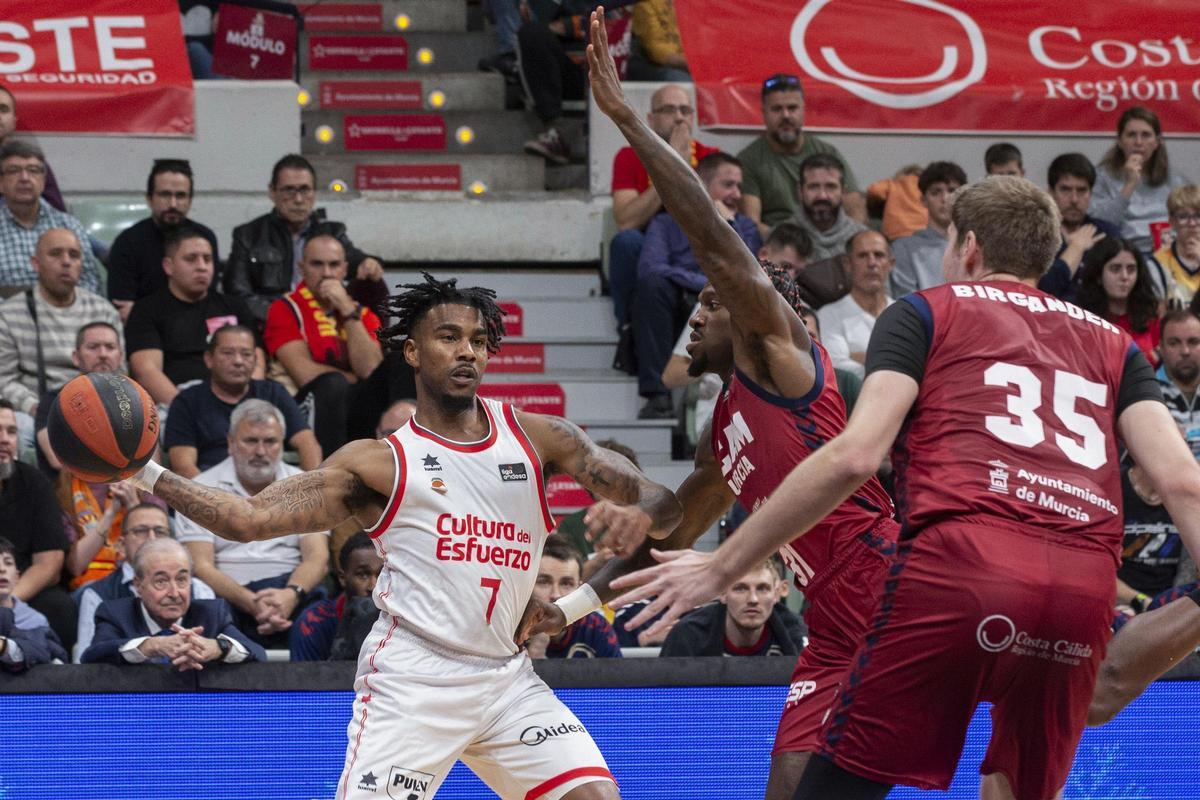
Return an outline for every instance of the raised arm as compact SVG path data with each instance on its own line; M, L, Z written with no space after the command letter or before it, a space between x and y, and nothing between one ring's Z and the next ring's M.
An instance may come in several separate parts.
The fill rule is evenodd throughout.
M721 217L696 173L686 161L635 112L624 95L608 47L602 8L592 13L590 28L591 41L587 50L591 88L597 105L617 126L640 158L667 210L683 229L705 275L713 285L723 304L728 307L742 332L761 335L776 334L791 340L794 331L789 318L796 315L777 313L787 307L759 266L756 255L748 249L731 225Z
M199 484L152 464L132 480L135 485L160 497L178 511L218 536L235 542L246 542L328 530L353 516L361 527L370 527L381 516L391 488L394 470L390 453L385 443L365 440L351 442L333 454L319 469L290 477L272 484L255 496L247 498Z
M548 471L563 473L573 478L600 499L589 508L584 521L594 542L605 535L617 554L632 552L648 534L653 539L663 539L677 526L682 512L678 501L669 489L652 481L626 458L618 453L597 446L579 427L563 418L518 412L519 423L529 434Z

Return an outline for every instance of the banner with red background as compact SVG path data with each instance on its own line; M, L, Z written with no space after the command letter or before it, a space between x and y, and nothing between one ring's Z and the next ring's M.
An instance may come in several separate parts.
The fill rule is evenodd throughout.
M239 79L291 79L295 77L298 25L294 16L233 4L223 3L219 5L217 28L214 36L212 69L215 74Z
M172 0L91 0L83 5L73 0L43 0L25 3L6 3L0 23L0 85L15 96L20 130L47 133L84 133L189 136L194 132L194 105L191 75L183 39L178 4Z
M675 5L684 47L696 84L700 125L725 128L762 127L760 96L763 79L780 72L800 75L806 96L805 128L860 131L1112 133L1121 110L1144 104L1159 114L1166 134L1200 135L1200 36L1193 37L1197 18L1196 0L1146 0L1140 3L1013 3L990 0L744 0L690 0Z

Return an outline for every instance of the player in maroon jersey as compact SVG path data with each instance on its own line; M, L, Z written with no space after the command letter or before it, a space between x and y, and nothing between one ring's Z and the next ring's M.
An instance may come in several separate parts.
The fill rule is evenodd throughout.
M972 713L980 700L992 701L993 736L982 767L984 798L1050 799L1063 787L1083 728L1108 636L1122 532L1118 437L1148 470L1191 553L1200 554L1200 468L1176 431L1144 356L1116 326L1034 288L1059 244L1058 211L1048 196L1023 179L994 177L960 191L955 201L944 269L948 284L902 298L879 317L868 352L867 378L847 429L793 471L764 506L715 555L667 553L668 563L615 583L644 586L616 602L654 593L646 618L666 609L661 626L718 592L746 566L809 529L867 478L894 442L898 503L906 530L868 635L862 638L845 691L822 732L821 757L810 760L795 798L883 798L895 783L945 788L950 782Z
M615 121L643 162L668 210L682 226L710 283L702 291L689 348L692 375L713 372L728 382L713 415L710 435L701 435L694 471L676 492L685 514L666 546L688 548L737 498L748 512L763 504L794 466L843 429L846 418L829 355L811 340L798 314L799 294L785 269L761 264L718 212L691 168L637 116L622 94L600 32L599 49L591 63L593 93L601 109ZM892 516L892 502L876 479L869 480L828 515L815 531L794 543L781 543L779 548L810 605L806 615L811 640L799 658L776 738L768 798L790 799L854 652L859 633L865 629L875 604L874 587L881 587L895 549L899 527ZM616 595L606 588L611 577L654 562L645 548L637 556L612 562L589 581L602 599Z

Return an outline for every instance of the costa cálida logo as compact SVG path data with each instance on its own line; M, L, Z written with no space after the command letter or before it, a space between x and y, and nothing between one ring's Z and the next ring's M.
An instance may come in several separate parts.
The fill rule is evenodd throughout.
M791 47L798 62L811 77L837 85L859 98L884 107L896 109L910 109L923 108L943 102L983 79L987 66L987 50L982 31L977 23L965 13L935 0L895 0L899 3L931 10L947 16L961 29L967 47L950 41L942 45L939 66L925 74L904 76L870 74L848 66L835 46L807 42L808 31L817 15L834 0L810 0L795 19L791 31ZM814 58L809 48L815 49L821 58Z

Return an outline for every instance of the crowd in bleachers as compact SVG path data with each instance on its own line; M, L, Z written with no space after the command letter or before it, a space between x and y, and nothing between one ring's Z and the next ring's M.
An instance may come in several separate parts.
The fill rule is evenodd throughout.
M50 410L62 385L79 374L126 370L151 394L163 420L163 453L174 472L246 496L306 469L351 439L385 436L415 413L413 371L399 354L383 352L376 333L386 292L381 259L355 247L349 228L316 208L317 174L302 155L284 155L267 174L266 213L235 228L225 259L214 231L189 216L196 180L188 161L167 158L149 165L145 199L150 212L104 247L69 213L50 165L36 144L16 136L17 98L0 88L0 364L0 663L11 670L50 660L123 663L159 662L183 669L266 658L266 650L288 650L293 660L353 659L376 613L369 599L382 563L358 526L249 544L230 543L126 484L89 483L63 470L46 434ZM804 130L805 96L797 76L777 73L762 82L763 133L734 157L698 141L690 92L666 85L652 96L648 125L694 167L718 210L752 251L790 271L812 311L804 320L830 353L849 406L856 393L874 320L897 296L940 284L953 194L973 173L1025 175L1020 150L1008 143L992 144L976 165L944 161L900 167L894 177L862 187L839 149ZM1119 115L1114 144L1095 164L1081 153L1062 153L1051 162L1044 184L1062 214L1062 246L1039 287L1125 329L1151 359L1179 429L1200 458L1200 190L1172 163L1155 113L1138 106ZM683 343L704 276L678 224L671 218L631 147L614 159L609 283L627 368L638 376L643 418L675 418L673 391L693 381ZM632 614L592 614L554 638L531 641L530 653L547 657L619 657L622 648L662 644L664 655L794 654L804 644L804 624L782 604L788 589L777 564L767 563L656 642L622 624ZM582 19L595 2L490 0L500 48L482 67L515 76L518 64L544 130L526 149L562 164L571 152L559 125L564 99L583 96ZM1132 462L1124 467L1126 534L1115 624L1178 596L1198 578L1153 487ZM629 77L653 80L688 79L669 0L636 3ZM569 516L547 546L538 573L536 596L549 602L571 591L611 555L592 550ZM690 432L694 441L719 387L710 378Z

